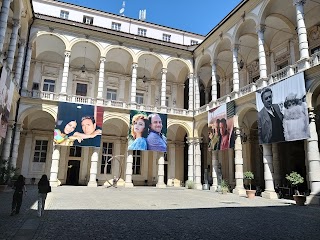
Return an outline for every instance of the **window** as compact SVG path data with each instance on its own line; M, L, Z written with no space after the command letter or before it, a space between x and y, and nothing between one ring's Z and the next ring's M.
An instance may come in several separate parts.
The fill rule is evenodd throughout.
M133 175L140 175L141 173L141 151L139 150L134 150L133 153Z
M171 36L172 35L164 34L163 35L163 41L170 42Z
M43 91L50 92L54 92L55 90L55 80L48 79L44 79L43 90Z
M47 150L48 145L48 141L46 140L36 140L35 144L34 157L33 162L46 162Z
M117 90L113 89L107 89L107 100L117 100Z
M61 10L60 13L60 18L67 19L69 18L69 12L64 10Z
M169 105L169 98L170 97L166 96L166 102L165 103L167 108Z
M72 157L81 157L81 149L82 151L81 147L77 146L72 146L70 147L69 156Z
M101 164L100 173L103 174L111 174L111 169L112 171L111 165L112 167L112 161L108 162L109 159L112 158L113 148L113 143L109 143L105 142L103 144L103 148Z
M144 94L142 93L136 93L136 103L139 104L143 104L144 100L143 102L144 98Z
M191 40L191 45L197 45L198 43L199 42L195 40Z
M93 17L85 16L84 14L83 19L83 23L92 25L93 23Z
M122 30L121 29L121 24L120 23L112 22L112 29L118 31Z
M76 95L83 96L87 96L87 84L77 83L76 91Z
M138 35L142 36L146 36L147 29L146 31L146 29L138 28Z

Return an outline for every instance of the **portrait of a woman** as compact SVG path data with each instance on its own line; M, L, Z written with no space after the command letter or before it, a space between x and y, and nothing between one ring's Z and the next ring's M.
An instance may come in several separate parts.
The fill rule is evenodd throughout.
M148 124L148 120L147 116L141 113L138 113L132 117L131 130L131 134L132 140L128 147L128 150L147 150L147 144L146 137L148 132L147 129Z

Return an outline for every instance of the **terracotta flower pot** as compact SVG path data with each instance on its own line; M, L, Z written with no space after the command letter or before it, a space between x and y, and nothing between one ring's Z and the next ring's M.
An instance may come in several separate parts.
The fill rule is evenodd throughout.
M304 206L306 201L306 196L302 195L293 195L294 200L296 201L296 205L299 206Z
M246 190L247 197L250 199L254 198L256 193L256 190Z

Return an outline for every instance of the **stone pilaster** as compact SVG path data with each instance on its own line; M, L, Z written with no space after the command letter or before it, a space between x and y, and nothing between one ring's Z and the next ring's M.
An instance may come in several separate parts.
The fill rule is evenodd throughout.
M278 197L275 191L274 186L273 178L272 174L273 170L273 164L271 144L263 144L263 158L264 170L265 186L265 190L266 191L262 192L262 197L270 199L277 199Z
M10 154L11 145L12 139L12 135L14 126L14 122L12 121L10 121L7 126L7 130L6 135L4 142L4 146L2 152L2 160L9 160Z
M169 150L168 161L169 161L168 168L168 175L167 186L173 186L172 178L173 179L175 179L175 164L176 160L175 151L176 150L175 145L174 143L169 143L168 146Z
M193 154L194 150L194 142L189 138L187 138L188 148L188 180L190 181L194 181L194 158L193 160L194 156Z
M278 147L277 143L273 143L272 146L273 163L273 176L275 185L280 185L281 176L280 175L280 163L278 151Z
M166 107L166 79L167 69L163 68L161 74L162 74L161 83L161 105L162 107Z
M125 182L125 187L133 187L132 178L133 168L132 170L133 166L133 151L128 151L127 159L126 164Z
M98 89L97 98L103 98L103 91L104 79L105 63L105 59L106 61L105 57L101 57L100 60L99 76Z
M216 69L216 64L217 66L216 62L213 62L212 65L212 75L211 73L212 77L212 93L211 91L212 96L212 100L214 103L217 99L217 77L216 79L217 74Z
M239 92L240 87L239 82L239 75L238 58L239 44L234 44L232 48L232 52L233 70L233 91L235 92Z
M23 129L22 128L21 124L16 124L15 127L15 131L13 144L11 160L11 165L12 167L16 167L17 160L18 154L18 150L20 142L20 134Z
M32 52L32 43L29 43L26 55L25 65L23 79L22 88L23 90L27 90L28 86L29 77L30 69L31 60Z
M218 188L218 151L212 151L212 157L211 155L212 161L212 178L213 182L211 188L210 188L212 191L216 191Z
M241 130L240 128L236 128L235 133L235 138L236 136L235 143L235 149L234 147L235 155L235 179L236 185L234 190L233 188L233 193L240 195L245 195L246 193L245 188L244 190L243 173L243 162L242 151L241 134Z
M52 159L50 173L50 185L51 187L55 187L59 186L58 175L59 164L60 156L60 149L61 147L57 145L55 145L54 148L52 155Z
M201 154L200 145L202 140L200 139L202 138L196 138L198 139L194 139L195 153L195 165L194 163L195 169L195 178L194 176L195 189L199 189L200 190L202 189L201 178Z
M193 78L194 84L194 97L195 103L194 101L195 107L195 109L199 109L200 107L200 94L199 83L200 85L199 80L199 76L194 76L194 80Z
M157 188L166 188L166 184L164 182L164 153L158 153L158 158L159 156L158 163L158 181L156 185Z
M194 90L193 92L194 86L193 73L190 73L189 76L189 90L188 95L189 93L188 97L189 95L189 105L188 109L190 110L194 110Z
M65 57L63 70L61 86L61 94L67 94L68 80L69 72L69 68L71 52L67 50L66 50L64 54L65 54Z
M21 80L22 66L23 56L24 58L25 45L26 41L23 39L21 39L19 43L18 56L18 57L16 61L16 67L15 71L14 80L18 85L19 86L20 86Z
M90 175L89 181L87 185L89 187L97 187L97 183L96 178L97 180L98 163L99 151L100 148L94 148L94 150L91 157Z

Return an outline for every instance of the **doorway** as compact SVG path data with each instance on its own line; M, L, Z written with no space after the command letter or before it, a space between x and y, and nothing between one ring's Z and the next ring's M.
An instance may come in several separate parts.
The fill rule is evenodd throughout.
M69 160L68 163L67 177L66 182L67 185L79 185L79 179L80 165L80 161L78 160Z

